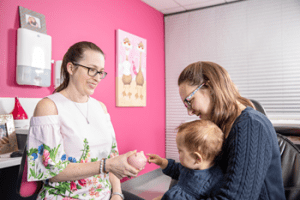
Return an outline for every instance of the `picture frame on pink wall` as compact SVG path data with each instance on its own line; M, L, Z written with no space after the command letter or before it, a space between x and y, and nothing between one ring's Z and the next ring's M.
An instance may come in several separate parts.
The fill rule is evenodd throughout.
M28 29L42 33L47 34L46 24L44 15L28 9L21 6L19 6L20 25L21 28L25 28Z
M18 151L17 137L16 135L14 123L14 119L12 114L2 114L4 115L0 115L0 129L1 134L0 143L0 155L2 154Z
M145 107L146 105L147 90L146 89L147 84L146 77L147 50L147 40L133 34L126 32L122 30L118 29L116 35L116 70L116 106L121 107Z

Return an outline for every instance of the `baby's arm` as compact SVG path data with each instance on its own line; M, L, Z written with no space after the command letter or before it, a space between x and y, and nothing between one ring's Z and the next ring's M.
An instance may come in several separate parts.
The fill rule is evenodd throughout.
M166 168L168 164L168 160L160 157L161 156L159 156L155 154L147 154L148 157L149 155L148 161L149 163L153 163L160 166L163 170L164 169Z

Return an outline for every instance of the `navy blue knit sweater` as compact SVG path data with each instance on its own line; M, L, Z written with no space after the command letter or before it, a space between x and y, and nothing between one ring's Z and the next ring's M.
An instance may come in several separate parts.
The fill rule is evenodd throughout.
M281 200L285 199L282 175L280 152L276 135L276 133L271 123L266 116L255 110L253 108L247 107L235 121L229 134L225 141L219 163L225 175L225 182L216 195L211 199L217 199L254 200L258 199L265 200Z
M163 173L171 177L172 179L179 180L177 184L175 185L165 193L161 200L196 200L199 198L206 198L215 194L223 183L224 176L221 168L217 164L207 169L201 170L197 170L189 169L181 165L181 163L175 163L175 161L171 159L168 159L168 163L167 167L163 171Z

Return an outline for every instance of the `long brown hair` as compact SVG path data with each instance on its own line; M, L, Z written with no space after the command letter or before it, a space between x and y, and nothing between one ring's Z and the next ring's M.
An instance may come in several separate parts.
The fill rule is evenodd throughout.
M70 79L70 75L67 70L67 64L70 62L74 63L78 63L82 58L83 60L85 50L93 50L99 52L103 55L104 55L103 51L96 45L94 43L85 41L80 42L76 43L75 44L71 46L65 54L63 58L61 69L61 75L60 75L63 80L63 83L58 86L55 90L54 93L57 92L59 92L66 88L68 86Z
M240 115L241 111L239 108L237 101L246 106L254 107L250 100L245 98L241 96L237 88L231 79L228 73L224 68L217 64L212 62L204 61L196 62L189 65L182 71L178 79L178 86L183 83L186 83L191 86L197 86L203 83L206 84L202 87L210 89L212 109L210 120L219 126L224 133L226 139L236 118Z
M187 149L190 153L196 152L200 153L204 160L212 161L218 156L221 151L224 137L223 133L219 127L211 121L207 120L194 120L196 121L187 122L182 124L177 128L178 132L177 134L180 138Z

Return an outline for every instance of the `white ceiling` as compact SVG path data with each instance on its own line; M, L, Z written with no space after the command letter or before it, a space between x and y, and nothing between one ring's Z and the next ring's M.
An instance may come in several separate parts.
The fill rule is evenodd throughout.
M240 1L238 0L140 0L142 1L150 6L163 13L164 14L170 14L180 12L182 12L195 9L200 8L222 4L236 1Z

